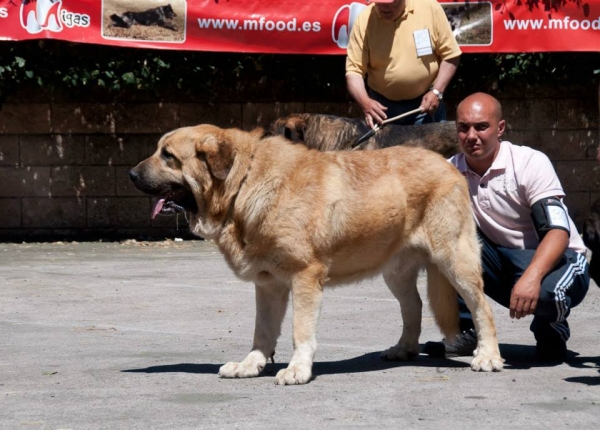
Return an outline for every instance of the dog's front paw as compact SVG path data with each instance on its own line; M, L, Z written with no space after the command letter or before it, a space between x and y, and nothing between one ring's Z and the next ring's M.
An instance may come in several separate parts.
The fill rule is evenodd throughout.
M219 376L226 378L249 378L258 376L263 370L266 364L266 357L260 350L253 350L241 363L233 362L229 362L219 368Z
M485 372L498 371L502 371L504 361L499 354L493 354L487 355L476 351L475 356L471 363L471 369L474 371L481 371Z
M240 363L234 362L229 362L222 366L220 368L218 373L220 377L225 378L249 378L258 376L264 367L265 366L260 367L255 364L249 364L245 361Z
M397 344L392 347L381 353L381 357L383 360L396 361L405 361L414 360L419 354L419 347L418 345L411 347L404 345Z
M311 379L312 375L310 367L294 365L281 370L277 373L275 383L278 385L299 385L308 383Z

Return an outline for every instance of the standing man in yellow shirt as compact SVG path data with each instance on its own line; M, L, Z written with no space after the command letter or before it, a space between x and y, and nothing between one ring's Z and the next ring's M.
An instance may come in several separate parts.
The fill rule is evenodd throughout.
M445 107L442 101L444 92L456 71L461 53L443 9L436 0L370 0L371 4L358 16L353 26L347 50L346 69L346 82L349 93L362 108L367 124L371 127L384 120L421 107L423 113L412 115L395 123L402 124L416 124L445 121L446 117Z

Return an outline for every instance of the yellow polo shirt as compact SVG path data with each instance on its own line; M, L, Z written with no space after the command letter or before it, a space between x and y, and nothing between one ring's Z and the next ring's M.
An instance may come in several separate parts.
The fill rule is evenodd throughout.
M437 76L441 61L458 57L461 52L442 7L436 0L406 0L406 6L402 16L392 22L380 19L374 3L367 7L354 22L347 50L346 74L367 75L367 84L374 90L389 99L395 101L413 99L425 93L431 86ZM426 27L429 31L433 53L418 58L413 33Z

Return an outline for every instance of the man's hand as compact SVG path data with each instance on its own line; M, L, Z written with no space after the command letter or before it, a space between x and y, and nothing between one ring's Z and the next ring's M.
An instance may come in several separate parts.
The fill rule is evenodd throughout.
M346 74L347 89L352 97L362 108L367 125L372 129L376 123L382 123L387 117L385 112L387 108L375 100L371 99L368 95L363 77L354 73Z
M510 317L518 319L531 314L535 312L540 294L542 281L547 274L555 267L562 257L569 244L569 235L566 231L558 229L551 229L543 238L535 252L531 262L521 277L512 289L510 303Z
M370 128L374 127L375 123L382 123L387 117L385 111L388 109L375 100L368 98L361 106L365 115L365 119Z
M524 275L519 280L512 289L510 301L510 317L519 319L528 315L534 314L537 306L541 288L541 282L534 279L529 279Z
M422 101L420 106L423 112L430 114L432 114L439 108L440 102L436 95L431 91L429 91L423 96Z

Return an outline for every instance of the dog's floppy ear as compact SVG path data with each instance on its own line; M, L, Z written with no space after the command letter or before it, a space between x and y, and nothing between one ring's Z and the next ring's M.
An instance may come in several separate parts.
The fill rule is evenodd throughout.
M232 143L226 140L225 133L222 132L217 134L205 134L200 141L196 143L196 152L200 155L205 157L210 172L216 179L224 180L233 166L234 154Z
M284 132L284 136L288 139L294 142L304 142L304 138L306 127L306 114L298 114L290 117L289 118L285 125Z
M293 114L287 117L280 118L273 122L271 126L271 133L275 135L282 135L287 139L295 143L304 142L304 134L306 127L306 114Z

